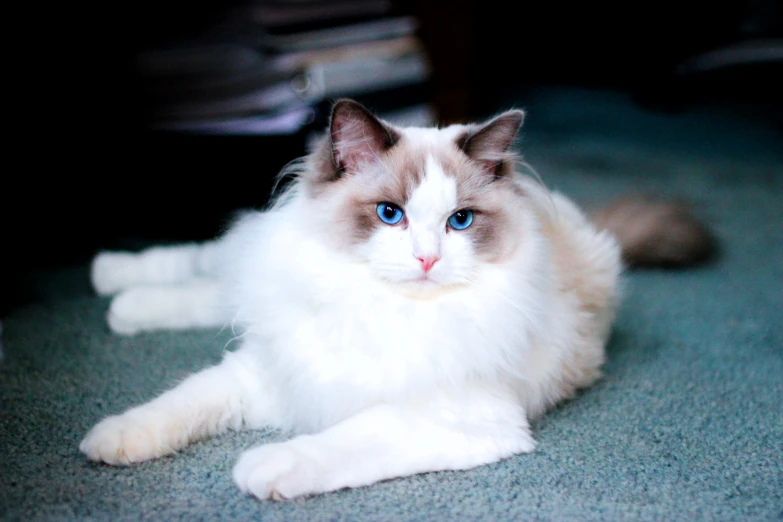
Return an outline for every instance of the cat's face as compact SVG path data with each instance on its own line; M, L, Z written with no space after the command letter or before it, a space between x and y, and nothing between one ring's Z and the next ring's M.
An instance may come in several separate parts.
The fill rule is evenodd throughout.
M468 284L481 264L501 262L515 250L520 239L518 223L525 219L523 195L509 176L508 150L522 120L519 111L508 113L484 126L453 126L443 129L399 129L380 122L353 102L343 102L349 105L341 112L338 104L333 115L328 159L321 158L321 178L312 180L312 194L328 217L330 234L340 248L368 264L373 274L385 281L415 292L427 292L444 287Z

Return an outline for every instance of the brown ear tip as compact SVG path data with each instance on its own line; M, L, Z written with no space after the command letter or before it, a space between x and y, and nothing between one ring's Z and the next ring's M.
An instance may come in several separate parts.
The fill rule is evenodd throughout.
M341 98L334 101L332 108L332 113L334 113L342 110L353 109L359 109L366 110L363 105L355 100L348 98Z
M333 106L339 106L345 104L354 104L359 103L354 100L350 98L339 98L334 101Z
M513 119L515 124L517 128L521 127L523 123L526 116L526 111L519 109L514 109L507 112L508 116Z

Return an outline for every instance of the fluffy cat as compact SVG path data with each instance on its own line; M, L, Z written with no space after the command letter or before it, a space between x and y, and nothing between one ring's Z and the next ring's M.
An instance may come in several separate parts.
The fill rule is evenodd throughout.
M606 342L618 303L622 248L612 233L597 229L569 199L516 172L511 146L524 118L522 111L510 110L483 124L428 128L399 128L380 120L355 101L341 100L334 105L328 133L296 169L296 179L267 211L244 214L220 240L204 244L157 248L139 253L102 253L93 261L93 284L100 294L115 294L107 319L115 332L233 325L241 330L239 349L226 353L221 363L193 375L152 401L100 421L79 445L89 459L124 465L171 454L193 442L232 429L276 427L298 434L286 442L262 445L242 453L232 472L238 488L259 498L290 498L367 485L386 479L437 470L464 470L535 449L529 421L600 377Z

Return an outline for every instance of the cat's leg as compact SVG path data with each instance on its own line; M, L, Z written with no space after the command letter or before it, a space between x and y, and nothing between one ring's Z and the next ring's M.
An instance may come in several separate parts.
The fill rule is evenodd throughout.
M208 242L200 244L192 244L149 248L138 253L122 252L101 252L93 260L91 267L91 282L96 292L101 295L111 295L123 290L137 286L156 285L185 282L197 277L215 277L219 242Z
M382 480L430 471L466 469L497 461L515 454L532 451L535 446L525 415L518 404L500 399L482 390L456 399L441 399L415 406L378 405L362 412L318 434L300 436L287 442L264 445L244 452L233 471L234 480L241 490L262 498L288 498L368 485Z
M143 331L222 327L232 320L221 300L221 286L218 280L211 279L195 279L181 285L141 286L124 290L113 298L107 314L107 319L110 329L116 333L130 335Z
M250 428L279 425L276 396L252 352L240 349L236 352L228 353L220 364L190 376L177 386L145 404L130 409L124 413L106 418L91 429L78 447L89 459L116 465L125 465L171 454L198 440L214 436L229 429Z

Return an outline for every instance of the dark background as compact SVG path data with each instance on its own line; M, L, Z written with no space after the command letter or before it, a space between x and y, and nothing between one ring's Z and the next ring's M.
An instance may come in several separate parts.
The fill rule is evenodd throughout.
M234 209L264 205L273 177L285 163L305 152L305 133L276 137L203 137L154 133L148 130L148 101L142 96L132 64L139 51L183 39L199 39L244 4L235 1L198 3L164 0L111 5L28 6L19 17L21 33L7 73L14 95L8 99L11 110L22 113L10 151L22 159L3 169L2 222L5 239L0 314L23 299L32 274L65 264L84 263L100 248L133 248L150 241L206 240L220 231ZM678 70L690 58L720 47L760 39L783 39L780 2L768 0L713 2L700 1L616 2L535 2L520 4L491 0L396 1L395 12L416 15L421 23L420 33L433 65L433 75L425 94L434 103L441 123L470 120L502 110L502 100L514 99L522 106L530 89L553 84L628 92L647 111L686 111L704 103L725 106L781 126L781 61L737 66L706 72ZM391 98L371 95L364 102L378 110ZM323 125L329 108L325 103L312 126Z

